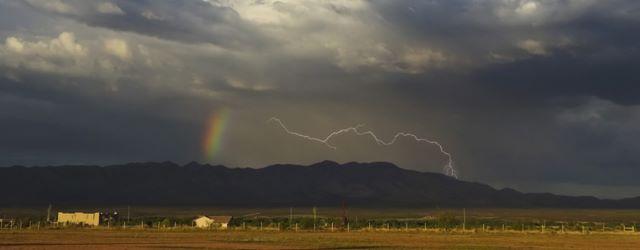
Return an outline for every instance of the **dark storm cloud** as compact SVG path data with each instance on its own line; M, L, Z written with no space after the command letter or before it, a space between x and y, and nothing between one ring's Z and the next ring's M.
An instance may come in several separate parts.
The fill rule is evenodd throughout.
M618 197L636 195L640 188L632 177L639 175L640 123L638 76L640 33L640 2L628 0L610 1L571 0L445 1L114 1L29 0L22 2L0 0L0 39L0 148L5 154L0 164L118 163L123 161L206 160L237 166L259 166L280 162L307 163L327 159L346 161L388 160L417 170L440 171L443 158L434 147L403 142L392 148L379 148L368 140L350 135L336 139L342 150L334 151L287 136L265 120L276 114L295 130L322 138L332 130L363 123L386 139L396 131L410 131L442 142L452 154L463 178L529 190ZM202 138L211 114L223 109L231 110L230 121L221 152L213 159L206 159L202 150Z
M491 91L526 98L541 98L579 96L595 96L623 104L636 104L638 100L637 71L640 35L640 19L636 16L640 10L640 3L633 1L593 2L583 1L410 1L405 4L396 4L383 1L375 5L384 18L421 39L446 43L454 49L477 56L506 52L515 48L518 40L539 39L541 43L548 43L545 54L522 58L510 58L508 63L491 63L483 65L473 73L472 85L484 84ZM535 9L542 13L516 13L527 3L537 3ZM544 40L554 36L563 37L568 41ZM506 57L519 57L518 53ZM554 46L554 42L564 44Z
M490 88L510 95L541 99L556 97L589 96L596 96L600 98L610 100L623 105L638 105L640 92L638 69L640 55L636 49L629 49L625 55L615 54L605 60L583 55L574 55L563 53L549 57L539 57L506 64L496 65L479 71L477 81L484 83Z
M0 122L4 128L0 133L3 140L1 147L8 155L4 160L12 164L19 164L30 161L34 164L51 164L91 162L97 158L99 163L112 163L126 159L134 161L143 161L149 158L159 158L166 157L175 159L193 157L184 155L198 148L190 142L200 134L192 129L195 125L188 121L179 121L145 110L145 106L167 111L170 103L157 103L159 97L151 97L137 93L127 98L120 96L99 95L92 91L59 86L59 81L87 82L87 79L64 79L46 74L31 73L28 78L23 78L20 83L7 78L0 79L0 88L2 95L2 104L0 110ZM17 154L23 157L16 160L12 159L11 154ZM174 151L178 147L187 151ZM176 102L180 97L176 96L172 101ZM46 162L50 158L53 162Z
M247 46L256 47L264 46L268 41L260 37L260 31L247 24L234 10L228 7L216 6L204 1L88 1L69 0L49 2L37 1L26 1L27 5L51 15L66 17L91 25L116 30L133 32L165 39L194 43L209 43L233 47L243 47ZM50 7L51 4L56 2L68 8L60 8Z
M553 182L572 182L586 184L633 185L632 177L638 173L638 160L631 156L638 152L638 147L623 138L635 138L636 130L626 126L636 123L622 117L637 116L635 108L639 94L636 86L638 81L638 19L629 14L639 10L636 2L599 2L563 17L555 15L534 25L530 22L522 22L524 17L505 15L478 15L492 13L501 6L501 1L487 1L479 6L471 1L426 2L418 1L407 6L382 3L378 9L385 17L426 40L444 40L454 49L476 55L514 51L507 60L483 64L466 73L461 80L454 71L450 81L431 77L398 80L409 87L410 91L397 90L415 98L423 97L429 106L446 104L448 111L460 113L465 120L460 124L452 124L452 128L464 132L464 139L468 152L463 153L461 165L471 166L473 174L485 178L530 180L543 179ZM608 106L603 113L615 109L620 116L602 118L609 123L581 120L565 121L557 117L573 112L594 112L598 105ZM552 43L548 36L565 36L570 42L560 45L547 44L544 53L525 54L536 50L518 52L518 39L537 39L543 43ZM558 7L570 8L573 3L581 4L586 2L558 1ZM537 8L542 10L547 2L541 1ZM602 171L614 171L603 178ZM466 162L465 156L477 154ZM522 5L525 1L511 1ZM456 18L449 17L454 12Z

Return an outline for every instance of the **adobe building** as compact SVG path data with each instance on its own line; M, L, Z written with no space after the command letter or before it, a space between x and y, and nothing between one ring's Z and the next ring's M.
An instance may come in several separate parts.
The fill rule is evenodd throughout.
M99 226L99 221L100 214L96 212L97 213L84 213L80 212L68 213L58 212L57 222L65 224L82 224L92 226Z

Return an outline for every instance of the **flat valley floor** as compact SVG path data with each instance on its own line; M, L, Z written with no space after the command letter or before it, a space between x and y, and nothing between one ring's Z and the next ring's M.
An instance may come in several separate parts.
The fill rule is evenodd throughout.
M61 229L57 230L44 230L0 231L0 249L7 249L499 249L506 248L531 249L640 249L640 234L636 233L631 234L613 233L570 234L501 232L497 233L460 233L410 232L395 231L391 232L297 232L257 231L204 231L190 230L180 231L134 230L80 229Z

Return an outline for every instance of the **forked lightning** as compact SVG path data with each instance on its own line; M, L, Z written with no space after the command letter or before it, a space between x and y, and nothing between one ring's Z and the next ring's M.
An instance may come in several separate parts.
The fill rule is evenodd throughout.
M321 143L332 149L337 149L337 147L329 143L332 138L341 134L352 132L359 136L369 136L374 139L377 144L383 146L390 146L394 144L399 137L409 137L415 141L432 144L437 146L442 154L444 154L448 159L447 164L443 167L443 171L446 175L458 178L457 172L453 166L453 158L451 153L447 152L439 142L427 139L421 138L412 133L402 132L397 132L390 141L386 142L378 137L376 134L369 130L365 131L358 130L365 125L362 124L352 127L342 129L332 132L323 139L310 136L289 130L283 122L279 118L273 117L268 120L268 122L277 123L286 133L309 140L314 142Z

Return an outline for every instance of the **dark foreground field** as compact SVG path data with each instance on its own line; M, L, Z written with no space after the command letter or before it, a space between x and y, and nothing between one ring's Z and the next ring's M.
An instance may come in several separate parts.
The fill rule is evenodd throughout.
M63 229L65 230L9 231L0 232L0 248L19 249L124 249L146 248L167 249L198 249L202 248L213 249L372 249L425 248L470 249L522 248L567 249L637 249L640 245L640 234L549 234L506 232L502 233L469 233L381 232L281 232L255 231L192 231L118 230L92 229Z

